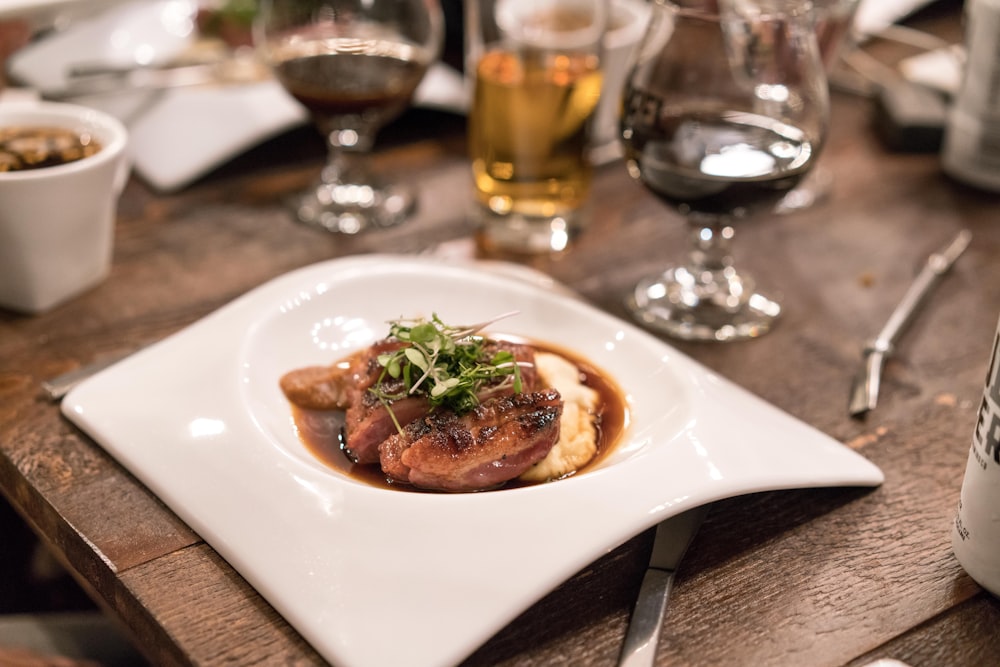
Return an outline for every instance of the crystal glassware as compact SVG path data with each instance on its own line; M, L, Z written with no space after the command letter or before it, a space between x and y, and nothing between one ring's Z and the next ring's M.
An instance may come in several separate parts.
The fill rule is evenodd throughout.
M842 53L853 46L852 27L861 0L812 0L813 17L818 43L825 68L828 75L832 73ZM778 213L788 213L809 208L824 199L832 190L833 176L829 169L820 164L813 168L801 182L781 199L776 208Z
M384 183L369 169L368 158L378 130L405 110L429 66L439 57L443 39L443 16L437 0L261 0L255 27L255 45L284 88L309 111L316 125L327 140L329 156L318 183L293 203L298 220L333 232L353 234L371 227L388 227L402 222L413 210L416 195L407 183Z
M625 87L621 127L629 174L686 219L690 229L687 262L639 282L628 304L633 314L643 325L686 340L732 340L759 336L768 331L781 310L778 302L757 292L752 278L736 269L731 252L734 232L759 211L773 211L775 204L809 172L825 140L829 107L827 83L807 2L788 0L657 0L652 20Z
M602 92L604 39L608 26L609 0L465 0L466 33L465 40L466 72L473 92L468 118L468 141L476 204L470 215L477 229L477 241L487 254L527 255L562 251L586 226L589 216L587 208L593 171L588 156L589 129Z

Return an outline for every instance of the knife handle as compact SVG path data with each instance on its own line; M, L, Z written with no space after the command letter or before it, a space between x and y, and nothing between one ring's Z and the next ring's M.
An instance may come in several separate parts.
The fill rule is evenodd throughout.
M668 598L673 586L674 571L648 569L644 576L625 639L618 667L650 667L654 664L659 636L665 615Z
M890 352L899 335L915 314L920 303L940 277L942 275L925 266L911 285L872 344L873 348L881 352Z
M876 350L889 353L901 332L913 317L923 299L938 280L950 269L952 265L968 246L971 240L971 233L967 230L962 230L946 247L930 256L915 280L909 288L874 341L873 346Z

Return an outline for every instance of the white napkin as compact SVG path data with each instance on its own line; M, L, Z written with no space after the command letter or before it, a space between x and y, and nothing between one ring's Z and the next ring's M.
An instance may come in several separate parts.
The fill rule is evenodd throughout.
M862 0L858 8L854 24L856 29L863 34L874 34L905 17L926 6L932 4L935 0Z
M309 120L306 113L275 80L251 84L132 92L76 98L76 102L110 113L124 122L129 130L134 170L155 189L165 192L181 189L247 149ZM139 0L119 5L27 46L11 59L10 72L15 79L41 91L65 87L67 69L82 62L124 66L165 63L189 47L195 36L194 16L198 4L192 0ZM415 95L415 105L464 113L468 103L462 76L453 69L439 63L431 68Z

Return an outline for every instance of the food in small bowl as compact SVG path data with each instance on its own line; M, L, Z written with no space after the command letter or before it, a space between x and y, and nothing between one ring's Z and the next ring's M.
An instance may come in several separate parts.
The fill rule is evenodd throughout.
M44 312L103 281L110 270L117 202L129 173L128 134L120 121L102 112L79 105L47 102L0 103L0 214L0 307L28 313Z
M624 398L611 380L593 366L551 346L477 334L491 322L465 327L448 326L435 315L430 319L394 320L388 337L329 366L313 366L293 370L280 378L281 389L292 405L298 432L309 449L330 465L388 487L451 492L481 491L553 481L571 476L597 460L614 445L626 421Z
M79 105L47 102L0 103L0 284L0 306L32 314L45 311L98 284L110 270L117 201L128 176L127 131L118 120L102 112Z
M101 144L88 129L78 130L62 127L32 126L18 127L0 127L0 172L9 172L43 168L65 164L94 155L101 149Z

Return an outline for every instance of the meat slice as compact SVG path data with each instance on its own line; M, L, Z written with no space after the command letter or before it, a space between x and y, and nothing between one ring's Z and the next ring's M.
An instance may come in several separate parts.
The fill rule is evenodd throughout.
M427 414L430 409L429 401L425 397L419 396L395 400L388 404L388 408L373 394L367 391L360 394L357 401L348 408L345 414L344 453L356 463L363 464L371 464L379 462L379 445L390 436L398 433L396 422L402 427Z
M370 348L363 363L359 362L353 373L353 382L356 387L356 393L351 399L345 415L345 453L355 462L361 464L372 464L380 461L378 446L389 437L398 433L397 423L402 428L430 412L430 404L427 398L421 395L405 397L384 403L369 390L382 376L382 368L376 360L380 354L398 349L403 345L397 342L382 342ZM484 349L485 356L491 357L499 350L511 351L517 361L526 364L521 370L523 387L530 388L537 380L537 374L533 368L534 350L529 346L505 342L490 343ZM404 392L403 382L386 376L382 378L381 391L386 394L395 394ZM496 388L502 384L502 377L495 385L484 387L480 400L496 393ZM508 383L502 391L508 394L511 390Z
M484 347L485 356L492 358L497 352L504 351L511 352L515 360L520 366L520 372L522 383L522 391L527 392L534 391L538 384L538 375L535 365L535 348L529 345L500 340L498 341L489 341ZM480 397L484 398L481 392Z
M562 401L557 391L547 390L538 392L513 394L489 398L472 411L460 416L449 410L434 411L422 418L411 422L403 431L388 438L379 448L381 467L390 478L424 489L457 492L484 490L496 487L518 476L545 456L558 440Z
M290 402L299 407L309 410L326 410L343 409L348 405L352 392L343 372L334 366L312 366L289 371L280 380L281 389Z
M310 366L287 372L279 381L281 389L290 402L299 407L310 410L344 410L359 401L361 395L378 380L382 368L376 361L380 354L400 348L401 343L382 341L356 352L332 366Z
M358 353L351 359L348 383L352 389L346 405L344 435L344 453L355 462L361 464L373 464L379 461L378 447L381 442L397 431L396 422L403 426L426 413L430 407L426 398L418 396L401 398L384 403L369 390L382 379L381 389L386 395L402 394L405 389L402 380L395 380L388 376L383 377L383 368L378 362L379 355L400 349L405 344L395 341L380 341Z
M378 356L401 349L406 343L394 340L382 340L329 367L309 367L291 371L281 378L280 384L285 395L295 405L308 410L345 410L344 435L344 453L357 464L379 463L379 444L398 432L397 422L400 428L430 412L430 403L422 394L384 401L370 391L381 379L380 391L384 395L402 395L406 389L402 380L383 375L384 368L378 363ZM484 346L483 357L490 358L501 350L510 351L521 366L523 391L530 391L537 383L537 373L534 368L534 349L529 346L506 341L490 341ZM494 384L485 386L480 393L480 401L499 393L511 393L510 385L502 375Z

